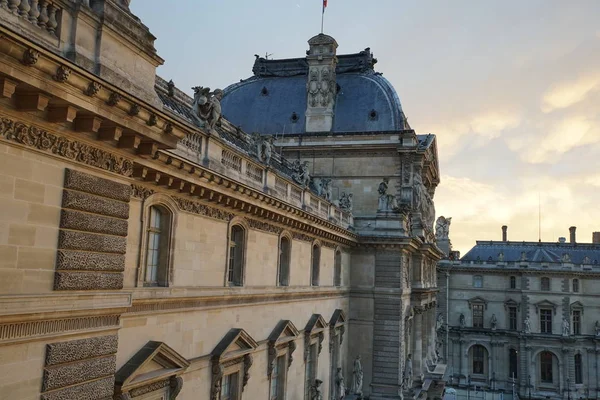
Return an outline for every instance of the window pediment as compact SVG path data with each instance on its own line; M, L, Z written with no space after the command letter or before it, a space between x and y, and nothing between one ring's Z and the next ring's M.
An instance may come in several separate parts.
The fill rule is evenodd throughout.
M318 337L318 353L320 354L322 350L322 343L324 339L324 332L328 325L324 319L321 314L313 314L305 327L304 331L305 335L304 352L304 361L306 362L308 358L308 354L310 345L313 338Z
M536 314L539 314L539 310L542 309L551 309L553 310L553 314L556 315L557 309L557 304L554 303L548 300L543 300L539 302L534 304L536 309Z
M174 399L182 388L183 380L179 375L182 374L189 365L189 362L182 356L163 342L150 341L131 358L115 375L115 394L120 396L124 399L144 394L149 392L167 387L171 387L171 397Z
M346 318L345 312L341 309L336 309L333 314L329 322L330 333L329 344L329 352L331 353L333 350L334 340L336 335L340 334L340 345L343 341L343 336L345 332L345 328Z
M471 309L473 304L484 304L484 308L487 309L488 301L485 299L479 296L477 296L468 300L469 309Z
M508 310L509 307L517 307L517 309L520 309L520 303L510 298L504 302L504 306L505 310Z
M269 336L268 341L268 354L267 375L270 380L278 354L278 351L285 350L288 356L287 365L288 369L290 367L293 361L293 353L296 348L295 340L298 336L299 332L292 322L288 320L281 320Z
M579 301L572 302L570 306L571 312L575 310L581 311L582 316L583 314L584 305Z

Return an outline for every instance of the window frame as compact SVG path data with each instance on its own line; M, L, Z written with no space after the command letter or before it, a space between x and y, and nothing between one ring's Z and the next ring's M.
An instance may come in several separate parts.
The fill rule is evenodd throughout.
M553 369L554 365L554 356L552 352L546 351L541 351L539 357L540 381L541 384L554 384L554 373Z
M472 327L475 328L484 328L485 312L485 305L481 303L474 303L472 306Z
M574 355L574 366L575 384L583 384L583 358L581 353L578 353Z
M540 291L551 291L551 279L548 277L541 277L540 280Z
M310 282L310 287L316 287L320 286L320 281L321 259L321 252L322 248L320 241L316 241L312 243L311 251Z
M337 247L334 252L334 269L333 286L337 287L341 287L343 285L342 262L342 258L343 256L341 250Z
M574 309L576 310L572 310L572 329L573 335L581 335L582 310L578 309Z
M543 308L538 311L540 312L539 313L540 333L548 334L552 334L553 314L553 310L548 308Z
M247 225L244 220L234 218L229 224L227 236L227 251L224 287L243 287L245 283L245 276L247 252L247 247L249 230ZM234 232L238 227L242 235L241 246L237 247L238 243L232 243ZM238 274L240 280L236 282L236 264L239 268ZM235 254L237 250L242 254Z
M572 278L572 292L575 293L579 293L580 291L580 281L578 278L574 278L573 280Z
M509 279L509 288L512 289L517 289L517 282L516 276L510 276Z
M473 288L483 288L483 276L481 275L474 275L472 284Z
M509 322L508 326L509 330L517 331L518 329L518 310L517 306L508 306L508 318Z
M169 287L173 285L173 265L175 238L177 229L178 213L178 209L170 197L160 193L155 193L142 201L141 224L141 234L138 257L137 276L136 287L154 288ZM167 253L161 257L165 264L162 268L162 280L157 280L156 284L153 282L148 282L146 278L149 244L149 228L152 207L162 209L165 213L165 220L168 221L168 228L165 235L163 246Z
M277 279L277 286L282 287L286 287L290 286L291 269L292 253L292 236L286 233L282 233L280 236L278 246L278 256ZM287 257L284 257L283 244L286 240L288 244L287 253Z
M471 347L471 371L473 375L477 375L484 376L486 375L486 355L487 349L483 345L477 344ZM476 362L477 364L477 370L476 367Z

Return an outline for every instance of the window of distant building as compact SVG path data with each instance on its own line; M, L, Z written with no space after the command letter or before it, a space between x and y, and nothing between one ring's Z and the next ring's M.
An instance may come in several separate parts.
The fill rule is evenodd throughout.
M473 304L472 307L473 315L472 313L473 320L472 318L474 328L483 328L484 322L484 304Z
M543 383L553 383L553 354L547 351L540 352L540 381Z
M541 280L541 290L544 291L549 291L551 290L550 283L550 278L546 277L542 277Z
M583 372L582 370L583 366L582 359L582 355L580 354L575 354L574 358L575 374L575 383L578 384L582 384L583 382Z
M509 348L509 379L517 379L518 377L518 353L516 349L511 348L510 350Z
M321 249L318 244L314 244L312 248L311 271L311 286L319 286L320 268L320 259Z
M279 286L288 286L289 284L290 267L291 253L291 240L286 236L282 236L280 240L279 251L279 260L278 283Z
M573 310L572 313L572 323L573 334L576 335L580 335L581 333L581 311L579 310Z
M542 333L551 334L552 332L552 316L553 310L549 309L541 309L540 311L539 309L540 317L540 332Z
M473 276L473 287L478 288L482 288L483 286L483 277L480 275L477 275Z
M334 286L341 286L342 284L342 255L340 250L336 250L334 260Z
M240 225L233 225L230 230L229 245L228 271L227 276L227 282L229 286L243 286L243 275L245 251L245 239L246 233L244 228Z
M472 374L478 374L483 375L485 372L485 366L486 350L484 346L478 345L472 346Z
M510 276L510 289L516 289L516 277L514 276Z
M579 291L579 279L573 279L572 284L572 290L574 293L578 293Z
M513 306L509 306L511 307L508 307L509 327L510 330L516 330L518 329L517 324L517 307Z

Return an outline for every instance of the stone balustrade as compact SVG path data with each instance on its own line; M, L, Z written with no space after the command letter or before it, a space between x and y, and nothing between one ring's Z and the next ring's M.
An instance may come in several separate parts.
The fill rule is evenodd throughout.
M20 20L28 22L40 30L45 31L51 35L56 36L60 29L60 15L62 10L52 1L48 0L0 0L0 10L10 13L20 18Z

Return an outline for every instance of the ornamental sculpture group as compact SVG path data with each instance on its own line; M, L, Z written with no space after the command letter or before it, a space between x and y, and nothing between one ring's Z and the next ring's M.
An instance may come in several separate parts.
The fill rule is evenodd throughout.
M349 388L346 387L345 382L341 368L337 368L335 379L335 400L343 400L347 394L353 394L358 396L358 398L362 399L363 373L360 354L354 359L352 386ZM310 390L310 400L324 400L321 386L323 382L319 379L316 379Z
M204 122L204 126L208 129L210 133L217 134L216 129L215 129L221 118L222 110L220 101L223 99L223 91L217 88L214 92L210 92L210 88L205 88L201 86L191 88L194 90L194 99L192 105L192 109L200 120Z

